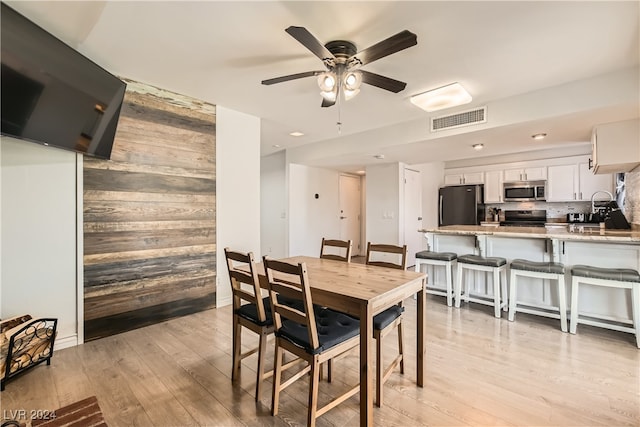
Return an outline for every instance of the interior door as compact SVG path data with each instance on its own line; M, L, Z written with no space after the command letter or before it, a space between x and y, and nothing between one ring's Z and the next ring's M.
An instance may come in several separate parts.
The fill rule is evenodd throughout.
M423 227L422 222L422 185L421 172L405 168L404 171L404 241L407 246L408 253L407 266L415 265L415 253L422 250L423 238L423 234L417 231Z
M352 240L353 244L353 250L352 255L354 256L362 254L361 243L361 186L360 177L349 175L340 175L339 180L340 206L340 239L345 240Z

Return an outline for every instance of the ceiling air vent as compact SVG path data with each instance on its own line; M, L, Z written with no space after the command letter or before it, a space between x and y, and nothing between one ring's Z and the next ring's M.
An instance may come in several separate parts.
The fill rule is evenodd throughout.
M487 106L482 107L450 115L431 118L431 132L433 132L466 126L475 124L484 123L487 121Z

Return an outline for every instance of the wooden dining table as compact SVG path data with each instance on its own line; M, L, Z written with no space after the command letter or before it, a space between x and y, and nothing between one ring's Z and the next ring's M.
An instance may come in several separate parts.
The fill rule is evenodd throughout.
M426 328L426 274L412 271L400 270L354 263L350 263L304 256L296 256L279 260L294 263L305 263L308 271L312 299L314 303L347 313L360 319L360 426L373 426L374 371L375 359L375 347L373 335L373 316L417 293L417 386L423 387L425 378L426 362L425 332ZM268 288L263 267L260 263L259 267L261 287Z

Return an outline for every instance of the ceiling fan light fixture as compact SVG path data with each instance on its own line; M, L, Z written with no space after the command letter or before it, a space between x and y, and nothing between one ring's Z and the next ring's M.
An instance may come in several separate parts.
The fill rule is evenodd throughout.
M322 92L331 92L335 90L336 84L336 77L334 73L330 72L323 72L318 77L318 85Z
M362 73L358 71L351 71L346 74L343 80L344 90L357 91L360 87L362 83Z
M348 101L355 97L360 91L360 89L351 90L345 88L344 91L343 90L345 100Z
M337 90L332 90L334 91L321 91L320 93L322 97L328 101L335 102L337 98Z
M472 101L471 95L457 82L419 94L415 95L410 98L411 103L428 112L430 112L462 105L466 104Z

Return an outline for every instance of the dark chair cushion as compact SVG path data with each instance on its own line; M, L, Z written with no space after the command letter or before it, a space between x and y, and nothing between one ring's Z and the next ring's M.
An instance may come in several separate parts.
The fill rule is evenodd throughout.
M278 294L278 300L281 304L286 305L295 309L302 312L305 312L303 300L291 298ZM315 313L323 309L324 307L313 303L314 311Z
M277 299L280 304L286 305L302 312L304 312L304 305L303 300L286 297L282 295L278 294Z
M469 255L458 256L458 263L460 263L476 265L492 267L499 267L507 264L506 258L496 257L483 257L475 255L467 254Z
M375 330L381 330L385 328L394 321L401 316L404 310L404 307L400 307L396 305L376 315L373 320L373 325Z
M452 252L435 252L424 250L426 251L421 251L416 253L415 257L421 259L428 259L442 261L451 261L457 259L457 254Z
M637 270L629 269L601 268L583 265L574 265L570 272L574 276L611 280L626 282L640 282L640 275Z
M265 311L266 321L261 323L258 318L257 305L252 303L243 305L238 309L236 310L236 314L260 326L268 326L273 324L273 321L271 309L271 305L269 297L263 298L263 303Z
M318 335L319 344L318 348L312 348L309 337L306 325L299 324L290 320L284 320L280 329L276 335L285 339L300 347L304 348L309 354L318 354L349 339L359 335L360 326L359 321L343 313L324 308L317 311L315 317Z
M527 271L534 272L538 272L556 274L564 274L565 270L564 265L560 263L548 262L535 262L527 260L521 259L514 259L511 263L510 267L511 269Z

